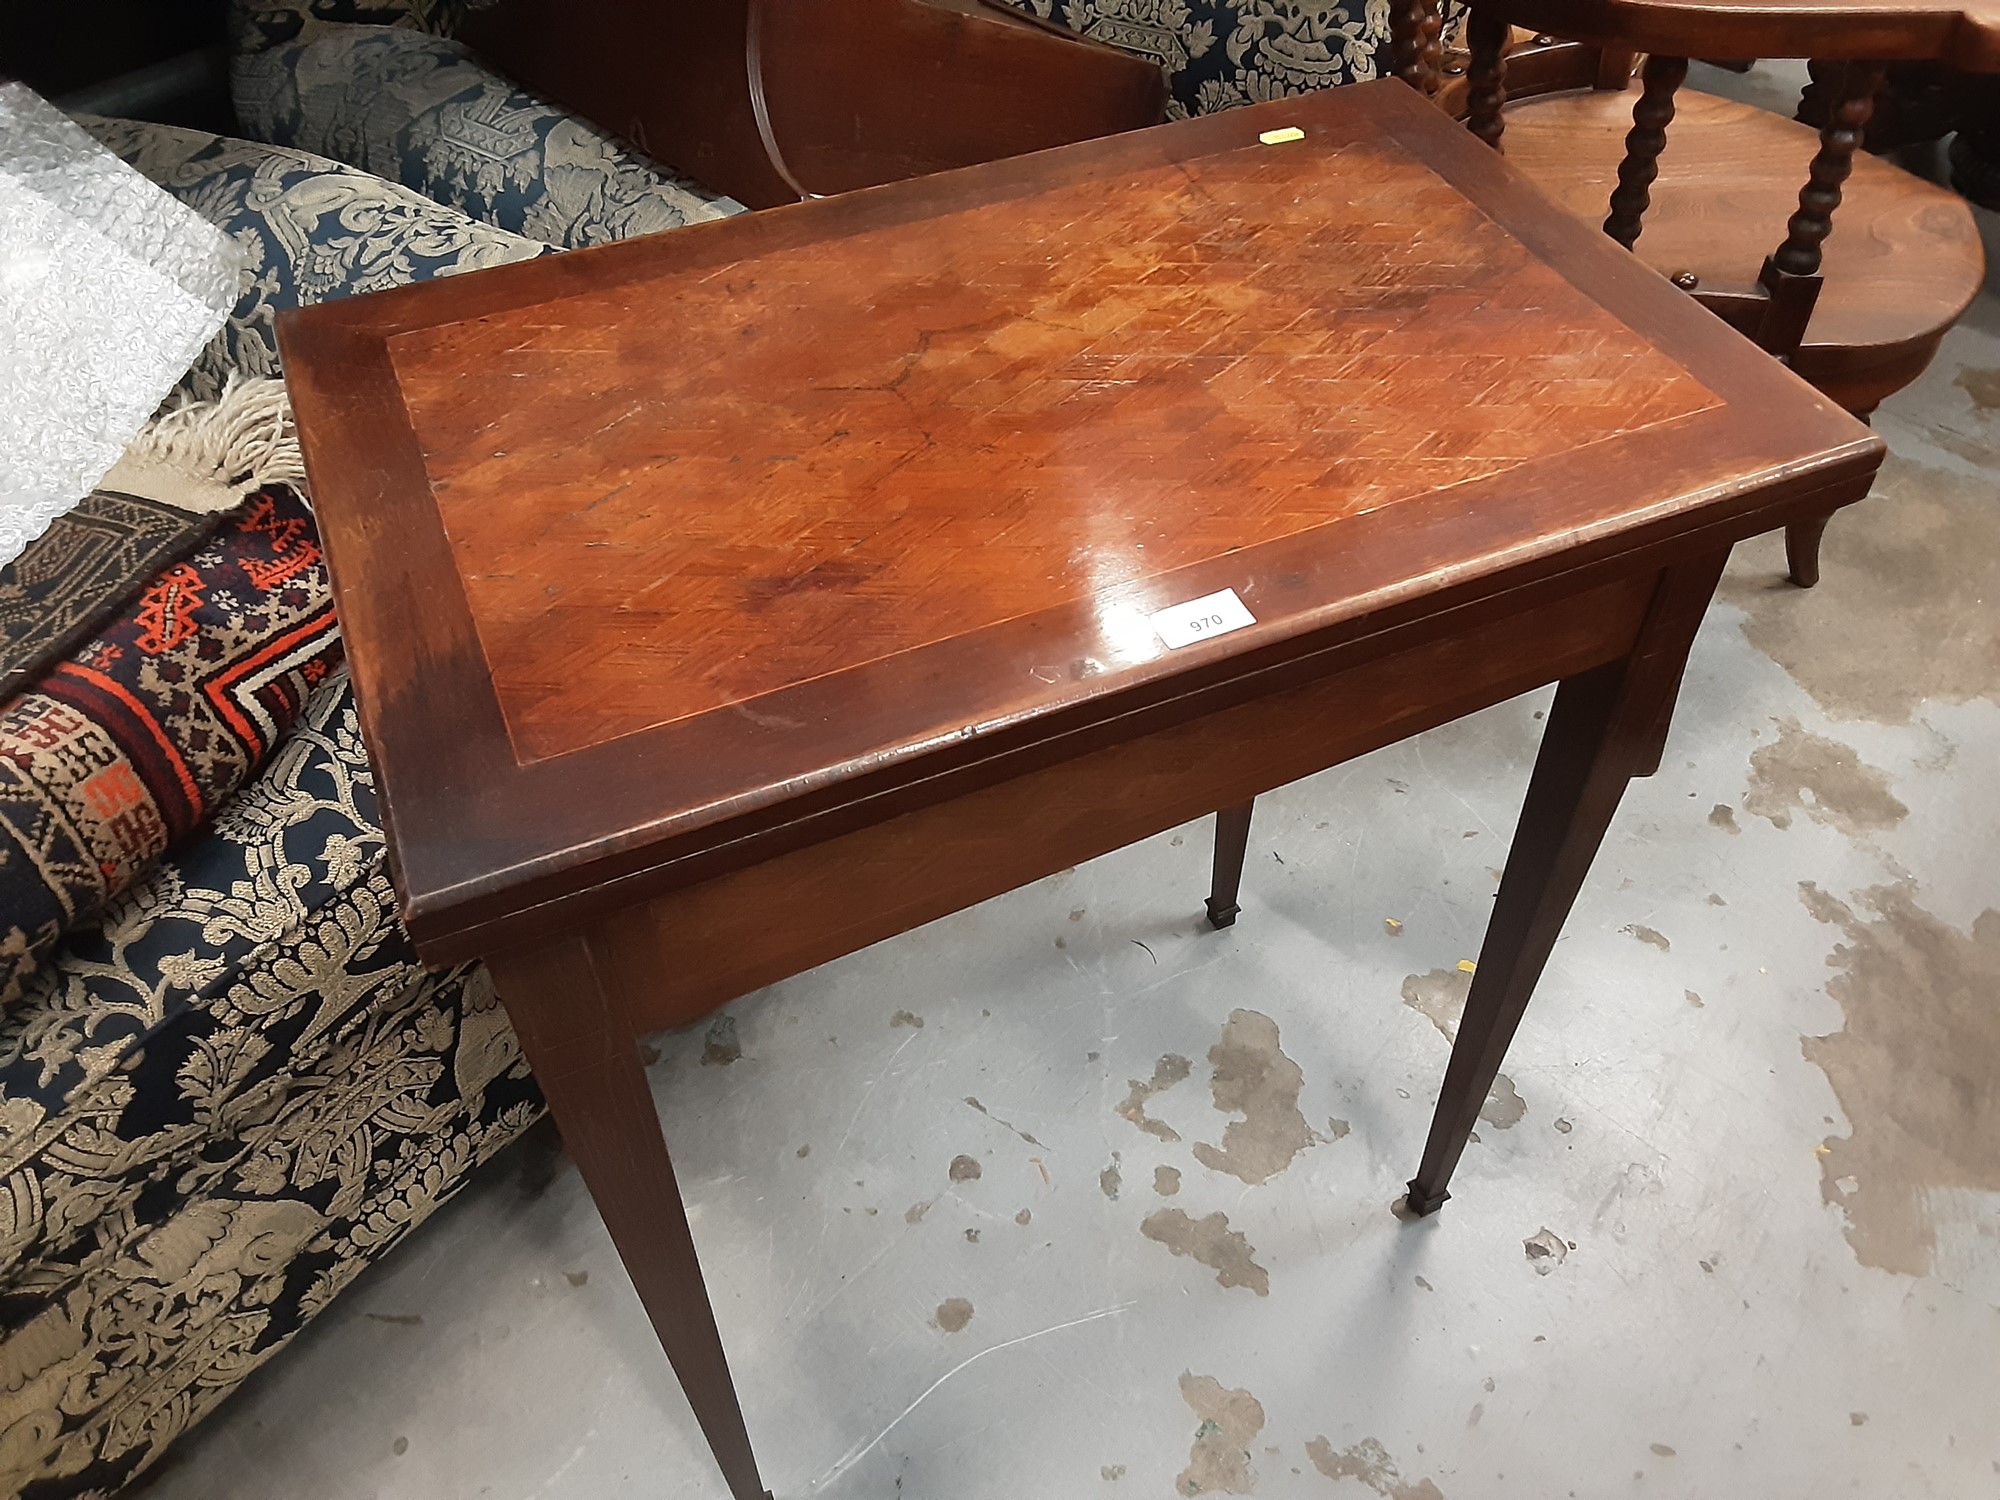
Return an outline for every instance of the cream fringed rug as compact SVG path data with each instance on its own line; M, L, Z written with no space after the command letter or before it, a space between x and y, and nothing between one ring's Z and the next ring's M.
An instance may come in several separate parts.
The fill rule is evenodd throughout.
M303 492L304 472L288 396L282 380L237 378L214 403L188 403L159 416L138 435L91 495L57 519L12 562L0 569L0 701L10 697L71 651L163 569L191 554L246 497L270 483L286 483Z

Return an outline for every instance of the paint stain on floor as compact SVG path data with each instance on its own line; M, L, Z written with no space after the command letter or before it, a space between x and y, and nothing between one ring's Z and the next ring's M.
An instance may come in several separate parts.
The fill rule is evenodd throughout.
M1113 1162L1101 1171L1098 1178L1100 1190L1105 1198L1115 1201L1119 1196L1122 1183L1122 1173L1115 1156Z
M934 1317L935 1325L947 1333L955 1333L966 1327L974 1314L974 1306L968 1299L951 1297L937 1307Z
M1473 976L1463 970L1439 968L1424 973L1405 976L1401 989L1402 1003L1428 1018L1447 1041L1453 1041Z
M1853 747L1805 730L1795 719L1777 719L1777 738L1752 752L1750 785L1743 804L1747 812L1764 818L1780 830L1789 828L1797 811L1848 836L1856 836L1892 828L1908 815L1908 807L1891 793L1886 773L1861 761Z
M1641 924L1628 924L1621 930L1643 944L1655 947L1664 952L1671 952L1671 941L1662 933L1652 927Z
M1297 1105L1303 1085L1303 1070L1281 1050L1279 1026L1268 1016L1239 1007L1229 1014L1220 1040L1210 1050L1212 1103L1219 1112L1243 1115L1225 1126L1222 1144L1197 1143L1192 1154L1202 1165L1255 1186L1286 1170L1301 1151L1318 1142Z
M1129 1080L1128 1098L1115 1111L1146 1133L1169 1143L1181 1141L1181 1135L1165 1122L1149 1117L1146 1104L1155 1096L1173 1087L1191 1075L1192 1063L1188 1058L1170 1052L1159 1059L1149 1081Z
M1184 1372L1178 1381L1181 1396L1199 1420L1185 1467L1174 1481L1177 1493L1186 1496L1209 1494L1250 1494L1258 1483L1249 1448L1267 1420L1260 1402L1247 1390L1226 1388L1215 1377Z
M1844 1030L1801 1040L1805 1057L1825 1072L1850 1123L1850 1135L1827 1137L1821 1158L1823 1199L1843 1210L1847 1239L1862 1265L1918 1276L1931 1270L1936 1233L1926 1205L1930 1189L1955 1188L2000 1192L2000 1017L2000 912L1982 912L1968 935L1919 907L1910 881L1863 890L1849 904L1806 882L1800 890L1809 912L1845 935L1827 961L1836 972L1825 987L1847 1018Z
M1179 1208L1156 1210L1141 1223L1141 1233L1147 1238L1165 1246L1173 1255L1190 1257L1215 1271L1218 1284L1224 1287L1246 1287L1260 1296L1269 1296L1269 1271L1254 1260L1255 1251L1245 1235L1230 1228L1226 1213L1218 1211L1196 1220Z
M729 1066L743 1057L736 1019L732 1016L723 1016L715 1021L707 1031L700 1060L703 1066Z
M1153 1187L1156 1194L1163 1197L1175 1196L1181 1189L1181 1172L1172 1166L1157 1166L1154 1173Z
M921 1029L925 1024L924 1018L907 1010L896 1010L892 1016L890 1023L891 1029L905 1027Z
M1741 829L1736 819L1734 809L1726 804L1715 804L1708 816L1708 821L1711 825L1724 830L1731 834L1740 834Z
M977 1180L982 1176L983 1168L978 1160L968 1155L961 1154L952 1159L948 1168L949 1179L955 1183Z
M1528 1108L1511 1079L1504 1074L1498 1074L1478 1117L1498 1130L1509 1129L1519 1123Z
M1542 1227L1533 1235L1524 1240L1524 1253L1538 1275L1547 1275L1565 1260L1568 1252L1568 1244L1546 1227Z
M1953 383L1969 395L1975 408L1984 413L2000 411L2000 370L1968 367L1960 370Z
M1431 1479L1405 1480L1398 1465L1377 1438L1369 1437L1350 1447L1336 1452L1326 1437L1318 1436L1306 1443L1306 1452L1314 1467L1323 1475L1332 1480L1353 1479L1386 1500L1444 1500L1443 1494Z
M1747 613L1742 628L1751 645L1774 658L1829 715L1903 725L1928 701L1959 702L1993 698L2000 687L2000 632L1967 628L1967 621L1990 619L1991 601L2000 595L2000 506L1994 505L1992 485L1891 455L1869 499L1838 514L1823 541L1824 584L1810 591L1791 587L1780 575L1781 540L1775 536L1739 548L1719 595Z

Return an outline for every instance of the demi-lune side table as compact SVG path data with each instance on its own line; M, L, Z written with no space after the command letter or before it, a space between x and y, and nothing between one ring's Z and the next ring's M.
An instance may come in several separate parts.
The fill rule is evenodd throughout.
M1351 87L303 311L282 323L283 347L409 931L427 962L485 959L559 1125L737 1499L764 1494L640 1058L639 1037L868 944L1542 684L1560 682L1409 1205L1434 1210L1625 784L1656 761L1688 650L1732 542L1863 496L1884 450L1868 431L1523 179L1412 90L1393 82Z

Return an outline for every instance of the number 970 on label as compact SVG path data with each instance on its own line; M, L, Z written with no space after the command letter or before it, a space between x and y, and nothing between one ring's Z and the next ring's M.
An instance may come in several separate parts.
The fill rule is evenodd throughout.
M1232 588L1157 611L1148 618L1152 627L1170 649L1179 649L1256 623L1254 617Z

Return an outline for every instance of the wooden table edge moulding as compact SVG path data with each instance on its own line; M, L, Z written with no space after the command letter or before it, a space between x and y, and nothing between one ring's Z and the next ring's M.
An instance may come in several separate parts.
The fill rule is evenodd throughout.
M1217 809L1225 809L1211 913L1234 917L1231 817L1262 792L1552 681L1559 685L1408 1206L1433 1213L1628 779L1656 765L1689 648L1733 542L1865 496L1884 447L1871 433L1555 203L1415 92L1385 80L288 314L280 332L409 932L431 965L486 959L536 1076L737 1500L764 1495L640 1056L640 1037L806 969ZM881 505L952 497L926 521L959 572L868 613L910 557L867 552L900 524L893 506L807 555L854 517L835 474L863 474ZM655 558L713 512L728 519L712 549L672 553L669 595L723 603L650 628L639 603L594 609L610 558ZM766 524L705 473L812 508L771 576L713 578ZM1232 589L1252 620L1228 634L1165 650L1150 613ZM565 641L643 661L706 629L725 643L678 675L606 677ZM826 641L788 622L813 619L890 644L792 672ZM978 537L995 516L1048 545L1014 565ZM816 471L799 482L787 426L818 414ZM897 629L977 604L989 587L993 613L906 641ZM1279 377L1230 384L1235 338ZM1074 561L1126 571L1066 588L1042 583ZM1305 428L1260 415L1268 401L1321 401ZM781 677L710 698L708 671ZM1099 527L1124 539L1092 551L1061 528ZM1256 529L1281 494L1308 519ZM1067 285L1072 330L1035 298ZM1186 511L1152 530L1140 493ZM1282 306L1281 327L1242 332L1255 309ZM722 368L676 371L713 345ZM698 303L704 322L661 329Z

